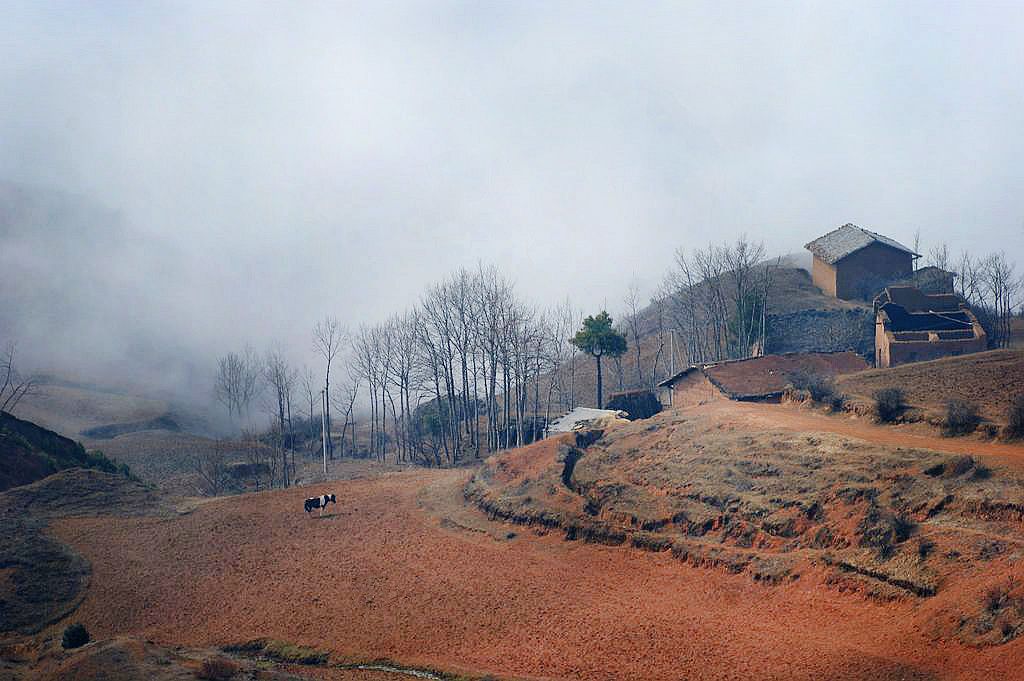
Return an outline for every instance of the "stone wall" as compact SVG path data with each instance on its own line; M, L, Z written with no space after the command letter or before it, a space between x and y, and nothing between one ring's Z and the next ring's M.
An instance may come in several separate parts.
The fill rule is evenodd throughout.
M875 321L873 312L867 308L846 310L810 310L768 317L766 353L777 354L792 352L832 352L852 350L870 360L874 357L874 345Z

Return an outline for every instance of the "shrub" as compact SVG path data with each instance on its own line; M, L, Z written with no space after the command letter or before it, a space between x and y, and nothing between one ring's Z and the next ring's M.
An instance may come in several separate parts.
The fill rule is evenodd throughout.
M277 640L269 640L263 648L263 654L268 658L279 662L308 665L317 665L325 663L328 658L328 652Z
M1018 395L1012 400L1007 417L1007 432L1010 437L1015 438L1020 438L1024 437L1024 393Z
M1004 582L989 587L986 591L983 597L983 605L986 610L991 613L996 613L1006 608L1014 602L1012 594L1016 587L1016 582L1011 579Z
M240 666L232 660L222 657L213 657L204 659L196 673L196 678L212 681L227 681L233 677L240 671Z
M65 628L62 638L62 647L65 649L72 649L80 647L86 644L90 641L90 636L85 626L79 623L75 623Z
M800 368L790 373L790 382L795 389L806 391L809 395L814 402L831 402L836 393L834 381L830 375L821 373L808 369Z
M898 388L886 388L875 391L873 395L876 405L876 414L879 420L883 422L890 423L896 421L906 408L905 396L903 391Z
M954 399L947 402L946 411L943 427L943 435L950 436L966 435L975 431L981 420L978 409L975 404L958 399Z

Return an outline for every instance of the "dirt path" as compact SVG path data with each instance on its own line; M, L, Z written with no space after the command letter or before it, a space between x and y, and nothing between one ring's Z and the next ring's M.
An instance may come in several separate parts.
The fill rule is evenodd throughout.
M53 531L84 554L95 569L87 596L77 615L98 638L127 633L162 642L206 647L268 635L362 659L391 658L403 664L523 679L906 679L911 680L1008 678L1024 664L1024 638L998 648L976 649L941 640L919 624L917 601L875 602L827 586L813 570L781 587L765 587L743 575L687 566L665 554L568 542L555 535L537 536L522 527L497 525L467 513L459 495L464 471L422 471L337 483L338 507L322 519L302 514L302 500L314 490L301 488L233 498L206 504L179 518L93 518L60 521Z
M886 426L873 423L866 419L837 415L827 415L789 404L771 404L717 400L701 405L700 409L713 410L723 417L759 429L775 428L798 432L826 432L897 448L919 448L955 454L964 454L987 457L1006 465L1024 468L1024 444L985 441L969 438L946 438L934 434L929 426L917 424Z

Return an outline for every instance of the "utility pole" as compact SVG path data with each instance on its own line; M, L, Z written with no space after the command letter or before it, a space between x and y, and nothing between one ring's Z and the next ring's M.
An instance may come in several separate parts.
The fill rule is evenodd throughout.
M326 394L326 390L321 390L322 404L322 431L323 453L323 472L326 477L327 471L327 442L326 419L326 402L327 398Z
M670 377L675 376L675 338L674 329L670 329Z

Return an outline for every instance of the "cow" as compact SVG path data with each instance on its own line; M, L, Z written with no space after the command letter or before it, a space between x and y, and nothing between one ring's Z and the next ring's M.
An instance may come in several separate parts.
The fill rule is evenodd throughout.
M314 509L320 508L320 516L323 516L323 511L328 503L336 503L335 495L333 494L326 494L317 497L307 498L304 503L304 509L307 514L311 512Z

